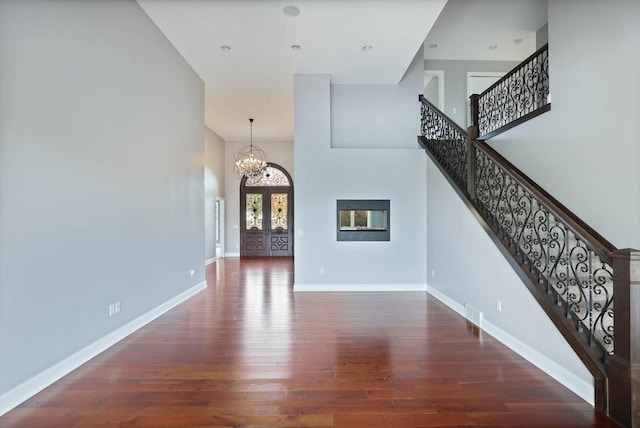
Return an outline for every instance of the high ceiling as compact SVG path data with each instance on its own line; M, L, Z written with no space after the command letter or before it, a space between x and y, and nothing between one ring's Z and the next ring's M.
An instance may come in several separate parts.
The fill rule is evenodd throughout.
M249 131L248 118L254 117L254 140L293 140L293 73L329 73L332 83L392 84L399 82L447 0L295 0L289 1L267 0L137 0L141 6L203 80L206 86L205 124L226 140L247 140ZM299 8L299 16L288 17L283 10L288 4ZM361 51L366 44L373 47L369 52ZM232 48L227 53L221 49L222 44ZM290 49L295 44L302 48L298 51Z
M293 139L293 74L298 73L330 73L332 84L397 84L443 10L447 0L137 0L140 5L205 83L205 124L227 141L247 141L249 132L248 117L254 117L254 141L289 141ZM460 40L475 41L486 51L486 46L499 43L495 33L506 18L512 28L499 34L505 40L530 37L530 33L544 24L530 22L522 16L535 16L508 5L517 4L519 8L544 5L544 17L546 21L546 0L451 0L434 29L433 37L439 48L432 48L444 59L449 51L458 56L463 55ZM461 18L473 20L481 10L484 20L491 6L499 12L510 10L504 19L493 18L492 25L496 30L489 33L473 31ZM495 49L494 56L506 54L506 50ZM299 45L299 50L292 49L292 45ZM478 8L478 4L484 4L486 9Z
M521 61L535 51L536 43L536 32L547 23L547 0L449 0L425 41L425 59L448 59Z

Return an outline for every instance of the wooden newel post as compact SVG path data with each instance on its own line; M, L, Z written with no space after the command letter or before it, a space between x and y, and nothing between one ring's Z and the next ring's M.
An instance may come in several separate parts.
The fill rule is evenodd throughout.
M478 94L474 94L469 97L470 99L470 106L471 126L475 126L478 127L479 125L479 96Z
M632 249L615 250L612 255L613 265L614 309L614 355L609 358L607 366L608 375L609 415L624 426L629 427L640 428L640 251Z
M470 96L470 105L471 125L468 129L468 139L467 172L467 192L471 201L475 201L475 172L476 152L474 142L479 136L479 112L478 108L479 94L474 94Z

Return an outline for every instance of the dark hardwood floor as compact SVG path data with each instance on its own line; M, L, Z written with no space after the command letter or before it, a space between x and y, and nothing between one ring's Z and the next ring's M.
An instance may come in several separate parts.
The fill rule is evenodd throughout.
M293 259L225 259L207 267L209 288L151 323L0 418L0 427L213 427L271 426L286 427L417 427L448 426L609 427L616 425L561 385L486 334L477 331L450 309L422 292L322 293L292 293Z

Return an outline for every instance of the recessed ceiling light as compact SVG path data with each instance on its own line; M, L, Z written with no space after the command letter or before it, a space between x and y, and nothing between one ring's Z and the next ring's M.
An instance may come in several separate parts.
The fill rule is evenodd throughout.
M497 49L498 46L494 44L495 45L491 45L487 48L490 50L494 50Z
M438 45L439 44L433 43L429 45L428 46L428 47L433 49L438 47Z
M221 44L220 49L225 52L229 52L233 50L232 49L230 46L226 45L222 45Z
M519 39L515 39L514 42L517 45L521 44L523 41L523 39L521 38L517 38Z
M290 47L291 50L296 52L301 50L301 46L297 44L292 44Z
M373 46L371 45L365 45L361 48L363 52L368 52L372 50L373 48Z
M298 7L292 5L288 5L283 8L283 14L286 16L291 17L295 17L299 15L300 11Z

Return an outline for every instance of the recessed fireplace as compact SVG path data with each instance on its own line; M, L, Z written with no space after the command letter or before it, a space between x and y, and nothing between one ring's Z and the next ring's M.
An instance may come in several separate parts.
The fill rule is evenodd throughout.
M337 241L390 241L390 200L337 200Z

